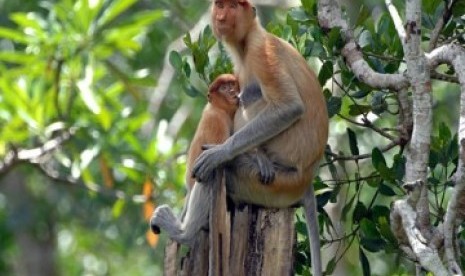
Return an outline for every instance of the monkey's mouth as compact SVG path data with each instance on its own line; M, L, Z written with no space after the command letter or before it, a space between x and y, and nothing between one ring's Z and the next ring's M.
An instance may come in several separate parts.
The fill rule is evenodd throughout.
M231 28L232 27L227 24L218 22L217 21L216 27L217 33L221 35L226 35L230 32Z

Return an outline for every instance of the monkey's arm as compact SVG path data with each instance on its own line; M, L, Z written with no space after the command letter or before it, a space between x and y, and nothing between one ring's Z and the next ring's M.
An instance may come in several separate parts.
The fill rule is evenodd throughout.
M243 153L255 148L284 131L299 119L304 111L304 106L297 90L292 82L284 82L288 84L287 91L279 91L274 87L262 87L265 99L265 101L270 93L273 98L274 102L268 102L267 106L253 119L242 128L231 136L222 144L204 151L196 160L192 172L194 177L199 181L204 181L210 179L215 168ZM274 100L279 97L281 100Z

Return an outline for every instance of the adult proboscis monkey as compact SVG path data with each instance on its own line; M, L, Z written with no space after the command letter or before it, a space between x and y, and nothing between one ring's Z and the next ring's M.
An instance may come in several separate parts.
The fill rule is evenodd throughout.
M325 101L318 80L303 57L288 43L264 30L259 23L254 6L248 0L216 0L212 6L212 28L215 35L226 47L231 56L235 69L235 73L243 90L240 96L242 104L236 113L234 121L234 134L221 145L211 146L198 157L192 171L194 176L201 186L196 184L192 192L189 207L182 224L173 214L168 206L160 206L154 213L151 223L165 229L172 238L181 242L189 242L201 228L208 224L208 207L210 194L206 186L215 169L222 165L226 165L225 175L228 194L234 202L255 204L267 207L285 208L303 202L310 240L313 275L322 275L316 203L312 181L324 152L328 136L328 118ZM250 152L257 148L264 148L271 161L296 169L292 171L277 172L272 182L265 185L256 175L260 168L254 165Z

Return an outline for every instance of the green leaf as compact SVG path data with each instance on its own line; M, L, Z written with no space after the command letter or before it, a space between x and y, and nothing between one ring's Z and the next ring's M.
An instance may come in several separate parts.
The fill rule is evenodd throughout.
M315 3L315 1L313 0L301 0L302 7L304 8L307 13L311 13L313 10Z
M370 111L371 111L371 106L365 105L354 104L349 106L349 115L354 116L356 116L367 113Z
M452 135L449 127L443 122L441 122L439 126L439 137L441 140L443 144L445 144L451 139Z
M399 154L397 154L394 156L394 160L392 169L397 180L402 181L403 178L405 174L405 171L406 159L403 155Z
M372 163L374 168L378 171L380 175L383 179L393 183L395 182L395 176L391 169L388 168L385 161L383 153L377 148L372 149Z
M8 51L9 52L0 52L0 60L3 61L18 64L22 64L26 65L33 62L37 59L37 55L30 55L25 53Z
M460 17L464 15L465 13L465 3L462 1L456 1L452 10L452 15L453 13L454 17ZM440 0L435 0L438 1Z
M99 114L101 111L101 107L97 100L97 98L92 88L93 80L93 72L94 68L92 68L89 64L86 68L85 78L78 81L76 84L80 92L79 94L85 104L89 109L89 110L95 114Z
M397 240L395 236L392 232L391 228L389 224L388 217L384 216L378 218L379 231L383 238L384 238L390 242L390 243L397 244Z
M335 269L337 264L336 261L336 256L332 258L327 264L325 271L325 275L332 275Z
M354 207L353 216L353 221L356 225L357 224L367 215L367 209L363 203L359 201L358 201L355 208Z
M386 207L388 206L380 205L376 205L371 209L373 218L372 220L376 222L379 218L383 217L388 218L390 217L390 208Z
M378 170L378 168L382 167L382 166L386 167L386 162L382 152L376 147L372 150L372 164L374 168Z
M308 235L307 230L306 223L302 221L297 221L295 224L295 226L297 233L307 236L305 235Z
M437 7L441 5L444 2L441 0L423 0L422 2L422 6L425 12L429 14L433 14Z
M392 188L387 185L383 183L379 186L379 190L380 194L387 196L396 196L396 194Z
M367 250L371 252L378 252L382 250L383 250L386 245L385 241L380 238L366 238L362 237L360 240L360 244Z
M110 112L105 108L101 107L101 109L99 113L97 115L98 120L100 124L105 131L107 131L111 128L112 124L112 113Z
M364 23L371 15L370 10L366 7L367 6L362 4L359 11L355 26L359 26L364 24Z
M365 30L359 35L358 40L359 45L361 48L370 47L373 43L373 39L371 33L367 30Z
M148 27L155 22L163 18L165 14L160 10L155 10L153 11L145 11L136 13L132 15L127 19L122 21L121 23L117 22L115 26L112 25L112 29L123 30L134 30L136 33L136 35L140 35L144 30L144 29Z
M335 115L339 113L341 110L342 102L342 98L340 97L335 97L331 96L327 101L327 103L328 117L331 118Z
M103 26L109 23L118 16L125 11L130 7L138 1L136 0L116 0L112 2L112 3L104 12L102 16L98 21L98 26Z
M22 27L25 28L31 28L40 33L41 34L43 33L43 29L45 24L43 20L36 14L31 12L27 13L14 13L10 16L11 20L17 24L17 25Z
M191 97L198 97L196 96L201 95L201 92L194 87L194 86L189 83L187 83L186 85L185 83L184 89L187 95Z
M125 201L122 199L118 199L113 206L112 210L112 214L114 218L119 218L121 215L125 205Z
M307 13L303 9L299 7L300 8L293 8L289 13L290 17L294 20L298 22L305 22L310 20L310 18Z
M324 207L328 202L331 197L332 193L331 191L326 191L328 192L325 192L316 196L317 198L317 206L320 208Z
M362 218L361 222L360 223L360 227L361 233L364 237L369 238L375 238L375 239L380 237L380 235L378 231L374 222L366 218Z
M157 83L153 76L147 76L138 78L137 77L133 78L129 78L128 80L130 83L130 84L139 86L148 87L154 87L156 84Z
M326 58L327 54L326 55L326 51L320 42L313 41L309 40L307 40L306 43L306 52L310 53L309 54L309 56L317 57L321 59Z
M13 29L2 27L0 27L0 38L10 39L11 40L18 43L28 44L29 42L29 38L23 33Z
M364 98L368 95L370 91L366 90L360 90L352 94L350 94L350 96L356 99L360 99Z
M170 63L176 70L180 72L182 70L183 64L182 59L179 53L175 51L171 51L169 55L169 59Z
M359 247L359 256L360 262L362 266L363 276L369 276L371 275L371 271L370 266L368 259L365 254L361 247L360 249Z
M388 107L388 105L385 99L385 96L383 92L382 92L379 91L374 93L371 102L371 106L372 112L378 115L379 115L386 111Z
M183 40L186 46L190 49L191 49L192 45L192 39L189 32L184 36Z
M349 215L349 212L352 207L354 201L356 197L356 195L354 194L347 204L343 207L342 212L343 221L345 221L345 220L347 216L348 213Z
M182 66L183 72L187 78L189 78L191 74L191 68L189 62L183 60L183 68Z
M359 151L357 139L355 132L349 128L347 128L347 133L349 138L349 142L350 150L352 155L359 155Z
M434 169L437 165L439 162L439 153L436 151L432 149L431 150L429 154L428 165L430 169Z
M327 35L328 39L327 46L327 50L328 48L330 52L333 52L333 48L342 48L342 43L341 28L339 27L335 27L337 28L332 28L330 32Z
M318 77L319 81L322 86L326 83L328 79L330 79L333 75L333 62L331 61L326 61L321 68Z

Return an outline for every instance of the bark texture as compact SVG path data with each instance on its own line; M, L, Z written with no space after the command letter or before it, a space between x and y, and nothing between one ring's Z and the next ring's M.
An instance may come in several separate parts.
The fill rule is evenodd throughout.
M250 205L240 206L232 206L228 209L224 179L222 178L214 181L211 186L213 190L209 232L202 231L197 238L196 245L191 248L186 256L180 256L179 245L173 242L168 243L165 252L165 275L169 276L176 275L202 275L219 276L226 275L237 276L270 275L293 275L293 251L295 240L294 217L294 209L265 209Z

